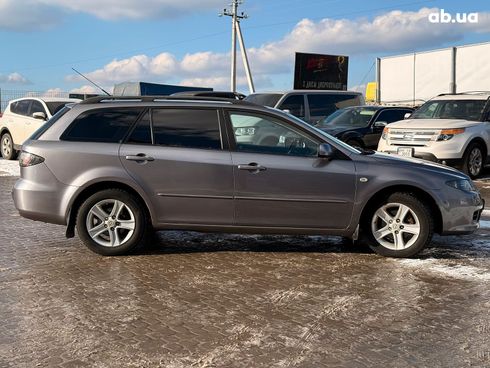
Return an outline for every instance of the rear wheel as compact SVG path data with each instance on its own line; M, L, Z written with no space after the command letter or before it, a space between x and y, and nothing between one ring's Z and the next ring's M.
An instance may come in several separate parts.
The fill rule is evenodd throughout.
M485 158L484 154L484 150L481 145L477 143L472 143L467 149L464 155L463 160L463 171L473 179L480 175L484 167Z
M11 135L9 134L11 133L4 133L1 138L0 148L2 157L6 160L10 160L15 159L16 153Z
M144 208L134 196L125 191L118 189L108 189L96 193L89 197L82 205L79 210L77 217L77 230L80 237L86 246L94 252L104 255L120 255L129 253L143 246L145 242L145 237L148 227L148 220Z
M424 247L430 243L433 233L434 225L430 210L420 201L413 195L409 193L394 193L384 200L380 202L372 208L364 220L363 229L367 239L368 245L377 253L384 256L395 257L410 257L415 255L421 251Z

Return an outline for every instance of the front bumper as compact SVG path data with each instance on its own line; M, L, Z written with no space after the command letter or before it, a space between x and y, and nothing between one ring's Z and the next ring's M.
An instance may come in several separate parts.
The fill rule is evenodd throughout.
M476 231L479 227L480 218L485 205L485 201L478 192L465 192L451 188L451 193L443 202L443 208L441 209L443 222L443 226L441 235L459 235L470 234Z

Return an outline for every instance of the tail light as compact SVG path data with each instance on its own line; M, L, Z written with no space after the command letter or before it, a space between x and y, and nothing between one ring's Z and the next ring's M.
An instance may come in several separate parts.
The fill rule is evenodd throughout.
M19 156L19 161L20 167L27 167L36 165L41 163L44 162L44 158L34 154L28 152L22 151Z

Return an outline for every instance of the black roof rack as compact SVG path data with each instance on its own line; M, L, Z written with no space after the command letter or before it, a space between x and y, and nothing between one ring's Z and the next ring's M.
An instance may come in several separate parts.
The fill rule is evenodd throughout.
M79 104L93 104L105 102L130 101L148 102L152 102L164 100L169 101L180 101L215 102L219 102L232 104L247 105L251 105L256 106L256 104L246 101L241 100L217 97L189 96L170 96L164 95L166 96L100 96L89 98L84 100Z

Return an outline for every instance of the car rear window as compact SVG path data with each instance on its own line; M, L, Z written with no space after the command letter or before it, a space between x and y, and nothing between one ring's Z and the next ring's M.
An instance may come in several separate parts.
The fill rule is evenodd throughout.
M55 114L64 107L69 102L63 101L58 101L54 102L46 102L46 104L52 116L53 115Z
M39 139L49 128L65 114L70 110L72 105L70 104L64 107L53 116L37 130L31 135L30 139L35 140Z
M156 145L204 149L214 149L218 150L222 148L218 114L217 110L213 109L154 109L152 112L152 122L154 142Z
M93 142L120 143L124 138L129 130L143 110L143 108L110 108L87 111L78 116L62 135L60 140L70 141Z

